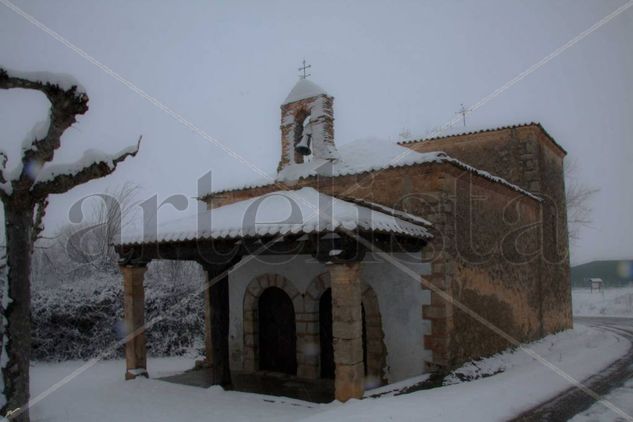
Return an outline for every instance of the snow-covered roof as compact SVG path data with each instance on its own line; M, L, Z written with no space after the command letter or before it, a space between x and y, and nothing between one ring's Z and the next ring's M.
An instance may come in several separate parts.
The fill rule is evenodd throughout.
M314 97L320 95L327 95L326 91L313 82L307 79L300 79L295 85L292 89L287 97L283 103L286 104L298 101L304 99Z
M421 153L389 141L372 138L357 140L338 147L340 159L331 161L316 159L306 163L289 165L282 169L275 178L263 178L248 184L201 194L203 196L233 190L238 190L271 185L277 182L286 182L319 175L335 177L419 164L448 162L519 192L538 200L539 198L527 191L499 177L475 168L449 156L442 151Z
M333 161L314 159L310 162L299 164L291 164L287 166L278 173L276 180L281 182L301 179L317 175L340 176L355 174L394 167L408 166L414 164L433 162L440 162L449 157L444 152L437 152L419 153L390 142L372 138L359 140L337 147L341 158Z
M300 234L343 231L371 231L379 233L389 233L424 239L432 237L426 227L405 220L396 216L397 212L386 207L381 211L339 199L319 192L312 188L307 187L294 191L277 191L210 210L194 215L160 224L156 234L125 234L119 243L124 245L157 242L189 241L199 239L227 239L250 238L291 234Z
M567 154L567 152L543 127L539 122L531 122L527 123L523 123L501 126L493 128L487 127L477 127L471 126L464 128L460 126L456 126L440 130L436 133L433 133L429 136L417 139L409 139L399 142L400 145L426 142L431 141L435 141L447 138L470 135L525 127L534 126L538 127L547 137L563 154Z

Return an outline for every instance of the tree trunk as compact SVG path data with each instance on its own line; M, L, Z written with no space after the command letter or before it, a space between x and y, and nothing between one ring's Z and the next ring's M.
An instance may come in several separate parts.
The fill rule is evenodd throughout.
M3 344L8 357L8 361L2 371L5 398L7 400L0 413L5 416L9 412L16 412L16 416L9 420L21 422L29 422L29 414L27 406L29 398L29 369L31 346L31 322L30 313L31 299L30 280L32 249L33 209L30 205L9 199L4 202L8 275L8 293L9 301L5 300L6 308L3 313L7 323Z

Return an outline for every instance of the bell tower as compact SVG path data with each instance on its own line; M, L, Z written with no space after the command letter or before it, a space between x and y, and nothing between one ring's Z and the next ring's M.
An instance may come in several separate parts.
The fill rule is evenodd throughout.
M329 96L323 89L305 77L301 78L295 85L281 106L281 157L278 167L278 172L291 165L301 164L309 160L334 160L339 158L334 143L333 97Z

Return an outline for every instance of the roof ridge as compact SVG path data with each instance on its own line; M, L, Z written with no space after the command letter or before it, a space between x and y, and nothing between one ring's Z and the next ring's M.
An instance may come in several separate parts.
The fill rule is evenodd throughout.
M428 220L410 213L370 201L364 199L348 196L332 194L331 196L340 200L357 204L378 212L386 213L388 212L392 216L413 224L429 227L433 225Z
M564 153L567 154L567 152L549 133L540 122L536 121L528 122L483 129L467 131L454 134L432 136L427 138L412 139L398 142L396 143L402 146L415 143L425 142L438 140L461 136L472 135L482 133L486 133L503 130L521 128L523 127L536 126L542 130L543 132L554 145Z
M483 129L467 130L458 133L442 135L440 134L434 136L418 138L419 139L411 139L402 141L398 141L397 144L404 145L413 143L430 141L460 136L491 132L501 130L511 129L523 127L534 126L543 126L538 122L533 122L527 122L501 126Z

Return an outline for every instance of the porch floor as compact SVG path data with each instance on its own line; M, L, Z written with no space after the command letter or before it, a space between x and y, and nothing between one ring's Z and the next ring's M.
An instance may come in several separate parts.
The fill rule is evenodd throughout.
M288 397L318 403L327 403L334 400L334 381L330 379L307 379L285 374L272 372L258 372L254 373L237 371L231 371L232 385L226 389L267 395ZM157 378L163 381L196 387L207 388L213 385L213 378L212 371L206 367L199 369L193 369L180 374Z

